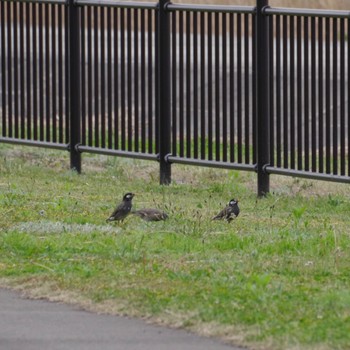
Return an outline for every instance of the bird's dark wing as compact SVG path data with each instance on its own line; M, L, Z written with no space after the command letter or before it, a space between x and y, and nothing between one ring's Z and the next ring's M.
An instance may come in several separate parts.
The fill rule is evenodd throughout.
M123 202L120 205L119 204L111 215L107 220L107 221L120 220L124 219L129 213L131 209L131 205Z
M228 214L228 210L229 208L227 207L225 208L215 216L211 219L213 220L217 220L226 218Z

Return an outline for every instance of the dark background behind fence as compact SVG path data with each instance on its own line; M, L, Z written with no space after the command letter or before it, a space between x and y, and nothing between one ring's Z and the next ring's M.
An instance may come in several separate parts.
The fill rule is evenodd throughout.
M350 182L349 138L349 57L350 37L349 12L343 11L270 8L265 0L257 0L257 8L247 6L191 5L146 3L84 0L70 1L1 1L0 6L0 98L1 142L15 143L69 150L72 154L71 167L80 171L80 152L100 153L160 161L160 183L170 183L172 162L254 171L258 171L258 194L268 192L268 175L273 173L346 182Z

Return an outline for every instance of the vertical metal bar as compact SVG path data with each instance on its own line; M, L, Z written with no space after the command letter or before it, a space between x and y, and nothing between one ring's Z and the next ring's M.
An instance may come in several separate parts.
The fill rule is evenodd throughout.
M200 60L201 64L200 69L200 82L201 86L200 90L201 106L201 134L200 138L201 146L201 159L206 159L206 96L205 98L206 90L206 77L205 72L206 62L206 58L205 51L206 53L205 38L205 14L203 11L200 15L200 56L201 56Z
M258 196L265 196L269 191L269 175L264 171L264 167L270 163L270 140L269 133L270 129L269 108L269 70L269 20L262 12L263 8L268 5L268 0L257 0L256 25L256 65L257 97L257 145L258 149L257 158L258 184Z
M269 32L270 50L270 58L269 62L270 66L270 89L271 93L269 94L270 98L270 163L273 167L275 161L274 157L275 147L275 117L278 115L275 112L275 83L274 78L275 80L274 71L275 67L274 50L275 46L274 41L274 37L275 33L274 28L274 16L269 16L270 23L269 24L270 28ZM252 116L255 116L254 112ZM253 83L253 87L255 86ZM253 148L254 150L254 145Z
M317 165L317 154L316 156L317 148L316 150L317 145L316 122L316 96L317 92L316 83L316 28L315 17L312 17L311 20L311 143L312 165L312 171L315 172Z
M19 94L18 87L18 10L18 4L16 1L13 5L13 13L12 17L13 29L13 59L12 57L13 63L13 100L14 110L13 121L14 125L13 129L14 129L13 133L15 138L18 138L18 115L19 111L18 100L18 92ZM34 23L34 17L33 20Z
M238 143L237 147L238 157L237 156L238 163L242 163L242 45L241 22L241 16L240 12L237 16L237 143Z
M302 121L302 106L303 102L302 97L302 42L302 33L301 29L302 23L302 17L297 17L297 169L302 171L303 154L302 132L303 128Z
M45 140L48 142L51 141L51 124L52 126L51 119L52 115L51 114L52 109L51 108L52 99L51 90L51 78L50 74L51 72L50 67L51 69L50 50L51 50L50 45L51 40L50 35L50 7L53 5L47 5L45 8L45 92L46 112L46 116L45 120L46 126L46 136Z
M192 140L191 125L191 80L192 76L191 65L191 12L187 11L186 14L186 157L191 158L191 144Z
M153 29L152 31L153 25L153 11L150 10L148 14L148 26L147 30L148 36L148 46L147 50L148 58L148 76L147 74L148 84L148 153L152 153L153 149L153 91L154 86L153 83L153 66L152 68L154 58L153 53Z
M324 144L323 140L324 136L323 130L324 124L324 116L323 105L324 107L323 86L324 77L323 68L323 45L324 41L323 28L323 19L318 17L318 120L319 124L318 137L318 153L319 155L318 160L319 166L318 170L322 174L324 170L323 160L324 154L323 150Z
M184 44L184 40L183 35L184 29L183 12L180 12L179 15L179 83L179 140L179 153L180 157L184 157L184 48L183 50Z
M52 81L51 79L52 85L52 141L57 143L57 127L56 122L57 108L56 110L57 104L57 82L56 53L56 13L57 5L53 4L51 6L51 37L52 53L51 51L52 59Z
M118 23L120 23L118 19L118 8L113 9L114 13L114 71L114 83L113 81L114 87L114 127L113 125L114 131L114 148L119 150L119 135L120 131L119 124L119 114L120 116L119 107L120 106L119 99L120 94L119 73L120 60L119 47L119 41L120 43L119 36L120 31L119 28ZM142 86L142 80L141 83Z
M131 11L130 7L127 11L127 54L126 52L127 58L127 147L130 152L132 149L132 143L133 139L132 134L132 58L133 60L132 51L131 28Z
M24 55L25 55L24 46L24 8L25 4L24 3L20 3L20 96L21 96L20 100L21 112L20 116L21 122L21 138L25 138L25 112L26 114L25 107L25 77L24 79L25 74L24 70L25 66ZM5 123L4 128L6 128L6 124Z
M44 36L43 29L43 16L44 4L39 4L39 31L39 120L40 118L39 127L39 138L42 142L44 139L44 49L43 40Z
M139 28L138 19L139 9L134 9L134 16L133 21L134 25L134 29L133 33L134 37L134 78L133 82L134 86L134 146L135 152L139 152Z
M289 149L289 128L288 121L289 117L288 102L288 67L289 63L288 54L288 40L289 42L288 33L288 16L284 16L283 18L283 78L283 164L284 168L288 168L289 164L289 153L288 155Z
M249 165L250 157L250 117L249 119L250 113L250 102L249 98L250 92L249 60L250 56L249 41L249 15L245 13L244 18L244 64L244 87L245 91L244 96L245 104L244 108L245 112L244 116L245 122L244 128L245 132L244 140L245 146L244 152L245 156L245 163Z
M316 96L317 92L316 71L316 23L315 17L312 17L311 20L311 132L312 166L312 171L316 171L316 163L317 159L316 154L317 150L316 141L316 135L317 113L316 105L317 103ZM309 170L308 156L309 152L309 117L305 122L305 170ZM305 98L305 103L309 111L309 93ZM306 84L308 85L309 77L307 76ZM320 56L318 60L322 59Z
M178 53L177 46L177 12L172 12L171 17L172 31L171 29L172 44L172 48L171 50L172 56L172 102L171 100L172 107L172 153L175 157L177 154L177 110L178 106L177 99L177 68L178 67L177 62L177 51Z
M221 114L220 97L221 93L220 74L220 44L219 20L219 15L218 11L215 15L215 67L215 108L215 157L216 161L220 161L220 135L221 131L220 127L222 115Z
M197 34L198 28L198 19L197 21L198 15L196 11L193 14L193 126L193 156L196 160L198 157L198 32Z
M332 89L333 91L333 97L332 101L333 105L333 123L332 127L333 131L333 174L336 175L338 174L338 125L339 121L338 114L338 66L338 22L337 18L333 18L333 77L333 85Z
M309 133L309 95L309 50L309 18L305 16L304 21L304 153L305 161L304 168L305 172L309 170L309 138L310 140Z
M32 16L31 12L32 4L28 3L26 5L26 61L27 65L26 69L27 83L27 121L26 125L27 131L26 135L29 140L32 138L32 97L33 99L32 92L32 86L31 73L32 75L31 63L32 59L31 54L31 24Z
M212 90L213 88L212 65L212 13L208 13L208 35L207 33L208 39L208 76L207 74L208 80L208 115L207 119L208 125L208 160L213 160L213 141L212 118L212 112L213 100L212 102L213 94Z
M158 73L159 95L158 99L159 107L159 116L158 120L159 126L159 149L160 171L160 184L166 185L171 183L171 166L169 162L168 163L166 157L171 151L171 146L170 142L171 132L170 126L171 122L170 117L170 40L170 17L169 12L166 11L165 6L168 0L160 0L159 4L158 19L158 48L159 58Z
M108 123L107 127L108 131L107 130L108 136L108 148L111 149L112 147L113 136L112 115L112 9L107 7L107 119Z
M345 142L345 127L346 129L345 120L345 92L346 88L345 81L345 22L343 18L340 21L340 80L340 174L344 176L345 174L346 161Z
M63 27L62 14L63 6L59 7L58 16L58 106L59 128L59 142L63 144L63 128L64 130L63 121L63 103L64 99L63 92L63 54L64 56L62 43L63 41L63 34L62 36Z
M295 32L294 34L295 28L295 17L291 15L290 19L289 28L290 36L289 40L290 44L290 65L289 69L290 77L289 81L290 95L290 118L289 122L290 134L290 168L295 169Z
M13 135L13 124L12 120L13 115L12 106L12 84L13 86L12 77L12 63L13 59L12 52L12 15L13 17L12 9L13 5L11 2L7 2L7 16L8 14L7 22L8 26L7 31L7 36L8 56L7 55L8 64L8 117L7 121L8 125L8 134L7 132L8 137L12 137ZM29 61L31 60L27 60L27 62ZM27 63L27 67L28 69L28 65ZM27 31L28 33L28 28Z
M91 146L93 145L93 134L94 136L93 127L93 104L92 106L93 100L93 89L92 80L93 76L92 69L93 64L92 57L92 49L93 51L92 44L92 18L93 16L92 7L87 7L87 46L88 44L87 51L87 76L88 84L87 89L88 89L87 93L88 101L87 100L88 106L87 105L88 113L88 145Z
M81 71L81 130L81 141L84 146L86 143L86 99L87 101L86 94L86 38L86 25L85 16L86 8L82 8L80 12L81 16L81 66L82 64Z
M230 61L230 73L229 77L230 93L230 98L229 96L230 102L230 161L232 164L235 160L235 115L236 117L235 108L236 104L235 103L235 72L235 46L234 23L234 14L230 12L229 17L229 33L230 41L229 45L230 55L229 53Z
M80 74L80 19L79 8L74 5L74 0L69 0L69 31L70 73L70 115L70 164L71 168L79 173L81 172L81 155L77 149L77 147L81 141L81 127L80 123L81 115L80 85L81 87Z
M158 48L159 48L158 44L159 40L158 34L159 34L158 30L158 26L159 16L155 15L153 24L154 28L153 33L154 33L153 37L154 55L155 55L154 62L152 68L154 71L153 85L154 87L153 92L154 90L154 109L152 121L154 123L155 139L155 146L152 151L159 155L159 119L160 115L159 110L159 83L158 85L159 77L159 71L157 68L159 65L159 52ZM169 62L169 69L170 67L170 61ZM169 26L170 24L170 18L169 20ZM169 41L170 39L170 34L169 35ZM168 32L170 33L170 28ZM168 58L170 59L170 54ZM170 114L168 117L170 118ZM170 51L170 44L169 49Z
M348 17L347 24L347 47L348 51L347 58L348 58L347 63L347 68L348 73L347 78L347 101L349 101L350 99L350 88L349 84L350 80L350 20ZM349 159L350 147L350 110L349 105L348 103L347 114L347 127L348 125L347 132L348 130L347 137L348 143L347 147L348 151L348 157ZM348 166L347 173L349 177L350 175L350 162L348 161L347 162Z
M325 52L326 59L325 66L325 95L326 93L325 102L325 106L326 112L325 116L326 122L326 129L325 127L326 135L326 173L329 174L331 170L331 161L330 157L331 139L330 137L331 133L331 121L330 98L330 92L331 94L330 87L331 83L330 78L330 18L325 18L325 35L326 39Z
M5 30L5 18L7 19L5 15L5 2L1 1L0 3L1 19L1 24L0 22L1 28L1 62L2 84L2 135L6 137L6 115L7 111L6 100L6 80L7 76L6 59L6 52L5 37L6 39Z
M252 93L252 134L253 162L255 165L257 162L257 119L256 114L257 116L257 110L256 103L257 99L256 94L256 69L255 71L256 63L256 54L255 56L256 48L256 22L253 16L251 21L252 25L252 83L251 87ZM275 149L270 147L271 152L270 153L274 155ZM269 61L274 61L271 57ZM271 160L274 161L274 157L272 157ZM273 73L271 78L274 79ZM271 21L273 22L273 17ZM273 40L269 42L273 42ZM270 91L272 91L271 89L270 87ZM273 163L269 162L272 164L275 164Z
M277 14L276 19L276 40L275 38L276 44L276 163L277 167L281 167L282 163L281 161L282 149L282 137L282 133L281 124L282 116L281 91L281 16Z
M105 30L106 32L105 24L106 26L105 19L105 12L106 8L101 6L100 19L100 45L101 67L101 105L101 147L104 148L106 147L106 93L106 89L105 60Z
M69 28L70 28L69 22L70 20L69 16L70 10L69 6L65 6L64 9L65 34L64 38L65 50L65 74L64 72L65 78L65 139L66 143L70 143L71 124L70 119L70 106L71 102L70 89L70 47L70 32Z
M36 34L37 30L36 25L36 13L37 5L32 3L32 12L31 17L32 21L33 41L33 53L32 60L33 84L32 88L33 100L33 139L36 140L38 139L38 126L37 122L38 104L38 94L37 87L38 89L37 78L37 41ZM14 60L15 72L14 70L15 78L15 87L14 85L15 93L15 137L18 137L18 82L18 56ZM17 20L14 24L15 48L15 52L17 52ZM17 2L15 5L15 12L14 19L17 18Z
M99 57L99 28L99 13L100 7L94 7L94 16L93 14L94 22L94 53L93 57L94 61L93 65L94 73L94 117L95 121L94 125L95 137L94 143L95 147L100 147L100 124L99 103L99 99L100 95L99 90L100 85L99 68L100 64Z
M145 55L146 57L145 42L145 10L141 10L140 28L141 32L141 150L144 154L146 151L146 84L145 80L146 72L146 62Z
M227 14L223 12L222 17L222 159L225 163L228 157L227 156L228 145L227 140Z

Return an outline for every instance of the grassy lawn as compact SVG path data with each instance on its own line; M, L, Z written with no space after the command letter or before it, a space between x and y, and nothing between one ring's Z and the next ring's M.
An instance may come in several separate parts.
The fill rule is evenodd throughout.
M350 343L350 215L350 198L349 185L272 177L272 192L266 199L256 200L255 174L251 173L181 166L173 166L173 184L167 187L158 186L158 163L84 155L83 162L84 173L80 176L67 170L69 162L67 153L0 145L0 285L24 290L28 295L77 303L90 310L143 317L155 322L188 329L201 334L221 337L234 344L256 349L350 349ZM148 223L130 215L123 224L105 223L107 218L124 193L129 191L135 192L134 208L157 207L168 212L170 219L164 222ZM240 200L241 215L231 223L210 220L232 197Z

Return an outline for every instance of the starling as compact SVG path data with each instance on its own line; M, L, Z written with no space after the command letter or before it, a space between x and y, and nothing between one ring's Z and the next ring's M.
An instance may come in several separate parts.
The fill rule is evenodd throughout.
M147 209L143 209L134 211L131 213L137 216L146 221L159 221L166 220L168 217L168 215L163 211L156 209L151 208Z
M229 222L239 215L240 210L238 206L238 200L232 199L224 209L218 214L211 219L213 220L224 219L228 221Z
M106 221L121 221L125 219L127 217L131 210L132 206L132 200L135 194L131 193L126 193L123 198L123 200L116 208L112 214Z

